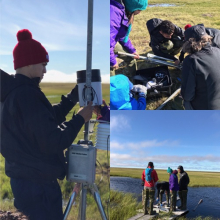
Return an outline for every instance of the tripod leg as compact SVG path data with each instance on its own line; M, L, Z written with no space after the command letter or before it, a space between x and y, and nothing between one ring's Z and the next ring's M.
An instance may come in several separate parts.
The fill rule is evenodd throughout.
M64 213L64 219L62 220L66 220L73 204L75 200L79 189L80 189L80 185L79 184L75 184L72 194L70 198L67 206Z
M78 219L81 220L85 220L86 218L86 201L87 191L88 185L86 184L82 184L82 189L80 199L80 203L79 212Z
M101 199L99 194L98 189L95 183L93 183L91 191L94 198L96 202L99 209L99 211L103 220L107 220L107 218L102 204Z

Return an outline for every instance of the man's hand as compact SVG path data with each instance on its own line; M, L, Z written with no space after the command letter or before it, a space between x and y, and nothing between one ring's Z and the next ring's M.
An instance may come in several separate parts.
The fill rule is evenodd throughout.
M67 98L73 102L74 103L75 103L79 102L78 89L78 85L76 85L72 90L71 92L67 94Z
M139 59L139 54L136 52L132 53L136 56L133 58L138 59Z
M179 60L175 60L175 64L177 67L180 63L180 61Z
M85 123L89 121L92 117L92 115L94 107L92 106L93 102L91 100L88 105L86 107L82 108L80 108L77 114L81 115L84 119L85 121Z
M116 63L113 67L113 69L118 69L119 67L118 63Z
M134 85L132 89L132 91L140 93L139 94L139 96L141 96L146 97L147 93L147 87L146 87L142 85Z

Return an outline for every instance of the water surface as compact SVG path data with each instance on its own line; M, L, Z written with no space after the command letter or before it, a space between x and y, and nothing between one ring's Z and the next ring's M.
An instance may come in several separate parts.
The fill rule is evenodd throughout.
M207 216L218 217L220 218L220 188L216 187L189 187L188 192L188 199L187 206L190 211L187 215L187 217L194 217L198 216L207 217ZM140 203L141 199L141 192L143 188L143 186L141 186L141 179L137 179L126 177L110 177L110 186L111 190L121 191L122 192L129 193L133 193L134 196ZM198 207L194 213L193 210L196 206L201 198L202 200L203 198L203 203L201 203ZM176 205L180 205L180 201L178 201ZM165 194L164 196L164 201L165 199Z

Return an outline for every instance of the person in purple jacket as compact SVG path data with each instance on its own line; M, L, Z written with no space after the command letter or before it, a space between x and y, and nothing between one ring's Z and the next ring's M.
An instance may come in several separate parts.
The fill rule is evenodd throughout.
M176 207L177 195L177 191L179 190L178 179L177 175L178 171L176 170L173 171L169 166L167 170L167 171L170 175L169 182L170 196L171 194L170 199L170 212L175 211L176 211Z
M127 65L129 75L128 76L131 81L134 74L135 76L136 68L136 62L133 58L121 55L115 55L119 52L127 52L136 55L135 58L138 60L139 56L131 42L129 38L129 35L134 18L134 14L135 15L139 14L142 10L145 10L148 4L148 0L110 0L110 58L111 76L115 75L115 71L118 67L118 64L116 58L117 57L124 60Z

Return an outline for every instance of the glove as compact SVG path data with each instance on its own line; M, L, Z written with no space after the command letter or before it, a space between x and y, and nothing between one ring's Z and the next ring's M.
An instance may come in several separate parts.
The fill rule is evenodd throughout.
M134 85L132 89L132 91L137 92L138 92L140 97L145 97L146 99L147 91L147 87L146 87L142 85Z
M67 94L67 98L70 100L75 104L78 102L79 102L78 87L78 85L76 85L72 90L71 92Z

